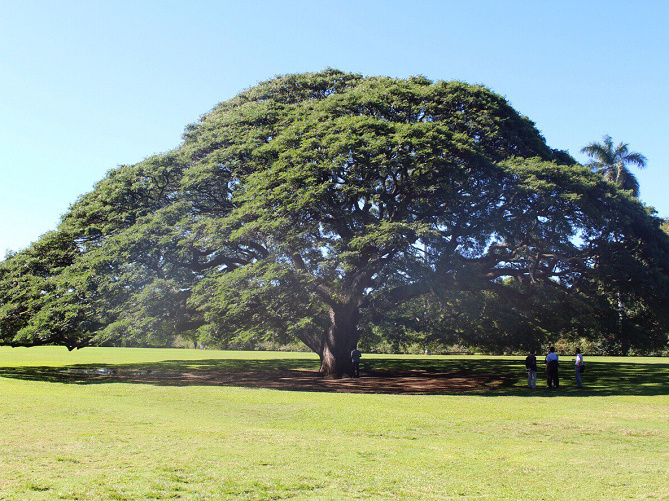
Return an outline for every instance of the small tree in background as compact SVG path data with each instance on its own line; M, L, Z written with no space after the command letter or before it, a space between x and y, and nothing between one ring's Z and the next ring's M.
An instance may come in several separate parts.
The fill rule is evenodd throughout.
M593 142L582 148L580 151L588 155L592 160L586 165L603 176L606 180L614 183L626 190L631 190L635 197L639 197L639 183L635 176L628 168L629 165L634 165L642 169L646 167L647 160L645 156L637 152L629 151L628 144L622 142L615 146L612 139L609 135L604 135L601 142Z

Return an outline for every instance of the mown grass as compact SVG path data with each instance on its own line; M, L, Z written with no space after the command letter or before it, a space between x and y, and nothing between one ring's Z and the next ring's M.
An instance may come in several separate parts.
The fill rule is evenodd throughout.
M363 370L417 368L432 371L456 370L461 372L499 374L503 384L493 391L421 395L283 391L186 383L174 379L146 384L138 380L121 382L101 371L128 370L170 372L208 370L235 371L318 368L317 359L309 354L94 348L69 353L64 348L44 347L27 349L0 348L0 499L547 499L669 499L669 362L665 359L586 358L585 389L575 390L571 370L563 370L560 391L527 390L520 357L433 357L367 356Z

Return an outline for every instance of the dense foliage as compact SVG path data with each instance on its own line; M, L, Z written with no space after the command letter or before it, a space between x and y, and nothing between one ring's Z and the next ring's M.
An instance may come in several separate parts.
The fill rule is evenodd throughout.
M72 348L95 344L170 344L176 336L215 341L273 339L283 343L297 338L321 356L323 373L334 375L348 371L350 350L365 336L401 337L414 328L426 335L491 346L525 346L563 335L598 336L624 352L632 346L656 347L666 344L669 240L657 220L640 202L562 152L549 148L530 120L518 114L505 99L480 86L415 78L404 80L361 76L330 70L315 74L291 75L270 80L223 102L186 130L180 148L113 171L71 207L58 228L25 251L8 257L0 266L0 341L13 345L60 343Z

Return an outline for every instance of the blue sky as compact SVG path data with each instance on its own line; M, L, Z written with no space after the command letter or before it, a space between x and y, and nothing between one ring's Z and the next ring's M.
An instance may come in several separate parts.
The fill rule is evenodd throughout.
M648 168L637 173L641 186L641 199L669 218L669 200L665 192L669 179L669 105L665 94L669 86L669 1L639 1L443 0L233 1L94 1L12 1L0 3L0 260L7 249L20 250L57 225L61 215L111 169L178 147L185 125L242 90L279 74L321 70L328 67L370 75L408 76L421 74L433 80L458 80L483 84L507 98L516 109L533 120L551 147L569 150L579 161L586 161L578 152L581 147L607 133L648 157Z

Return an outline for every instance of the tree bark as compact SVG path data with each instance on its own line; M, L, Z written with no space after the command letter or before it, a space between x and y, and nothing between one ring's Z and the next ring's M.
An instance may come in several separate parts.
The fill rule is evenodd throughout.
M351 351L356 347L359 340L358 324L360 315L357 304L344 304L330 307L330 314L331 324L327 331L320 355L321 361L321 373L326 377L339 378L346 374L352 377L353 373L353 367L351 359Z

